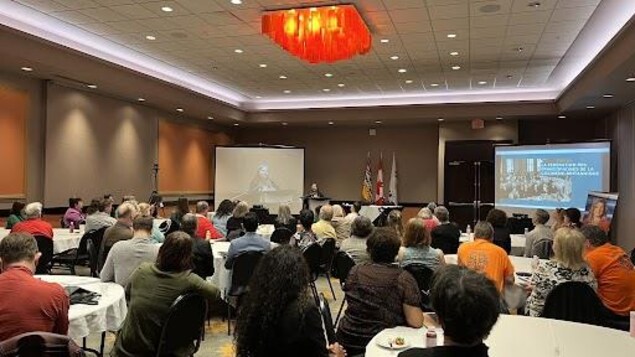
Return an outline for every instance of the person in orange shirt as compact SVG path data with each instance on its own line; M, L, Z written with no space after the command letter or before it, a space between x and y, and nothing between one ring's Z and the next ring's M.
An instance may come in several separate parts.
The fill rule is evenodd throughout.
M457 254L458 264L482 273L493 281L499 292L501 292L506 284L514 284L514 268L505 250L492 243L494 230L491 224L484 221L476 223L474 234L474 241L465 243L459 246Z
M598 295L606 307L619 319L627 319L630 311L635 311L635 269L626 252L621 248L610 243L608 237L601 227L592 225L588 225L581 228L581 230L586 239L586 261L593 271L598 283Z

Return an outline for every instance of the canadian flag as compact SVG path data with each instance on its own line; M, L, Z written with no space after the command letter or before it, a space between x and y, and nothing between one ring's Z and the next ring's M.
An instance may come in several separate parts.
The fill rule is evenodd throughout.
M383 185L384 187L383 180L383 153L380 153L380 158L378 166L376 185L376 191L375 204L379 205L383 205L385 202L384 192Z

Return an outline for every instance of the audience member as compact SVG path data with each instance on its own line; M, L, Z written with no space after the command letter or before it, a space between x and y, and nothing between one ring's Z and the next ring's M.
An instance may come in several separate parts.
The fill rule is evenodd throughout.
M361 202L357 201L350 206L350 213L348 213L345 217L345 219L351 223L358 217L361 210L362 205Z
M263 237L256 233L259 223L256 213L252 212L248 212L243 219L243 226L245 230L245 234L242 236L231 241L226 258L225 267L228 269L232 269L234 259L241 254L246 252L257 251L265 253L271 249L271 243Z
M336 245L339 247L342 241L343 241L351 236L351 228L352 222L346 219L344 215L344 211L342 205L333 205L333 217L331 223L335 231L336 235Z
M333 207L328 204L322 206L319 211L319 218L318 222L314 223L312 227L313 232L319 240L330 238L336 239L336 233L334 228L331 222L333 217Z
M11 230L13 226L14 225L19 222L23 221L25 219L23 211L25 207L25 203L19 202L15 202L14 201L10 210L9 215L6 222L6 229Z
M214 226L207 216L209 211L209 204L205 201L199 201L196 205L196 215L198 223L197 224L196 238L205 239L212 239L214 240L219 239L224 237Z
M159 250L156 263L144 263L134 272L126 289L130 299L127 315L117 336L111 356L147 356L156 355L156 351L162 331L162 327L171 306L178 296L187 293L198 293L209 299L217 300L220 294L218 289L195 274L189 273L192 266L192 247L191 238L183 232L173 232L167 236L166 240ZM189 356L193 354L193 344L180 351L175 351L174 356Z
M223 236L227 236L227 220L231 217L234 206L233 202L225 198L218 206L212 218L212 222L214 226Z
M115 203L114 197L112 194L108 193L106 194L104 194L103 199L110 204L111 208L111 210L112 211L108 212L111 216L111 217L116 218L115 216L116 214L116 210L114 206L114 201Z
M431 237L425 222L419 218L412 218L407 222L402 242L402 246L399 251L398 258L401 268L411 264L421 264L435 271L441 266L445 264L445 259L442 250L430 247Z
M464 243L459 247L457 255L459 265L465 266L480 273L484 273L487 277L493 281L499 292L502 292L505 284L514 284L514 268L506 252L498 246L492 243L494 235L494 229L489 222L481 221L475 225L474 237L474 241Z
M228 238L233 231L241 231L243 228L242 224L244 216L249 212L249 204L243 201L239 201L235 206L231 217L227 221L226 225Z
M395 230L400 238L403 236L403 228L402 215L400 211L398 210L391 210L388 215L386 221L386 226L391 228Z
M310 210L302 210L299 217L300 225L298 225L296 234L294 236L292 241L292 245L297 245L301 250L318 240L312 230L312 226L314 221L314 213Z
M109 252L104 265L100 273L100 279L105 282L113 281L119 285L126 286L132 274L142 263L155 261L158 253L159 247L151 237L151 233L153 226L153 218L150 216L139 216L133 220L133 229L134 231L132 239L119 241L114 244Z
M192 272L204 279L214 274L214 260L212 246L207 240L199 239L195 237L198 221L196 215L189 213L182 217L181 231L188 234L191 238L192 242L193 265Z
M110 215L112 208L112 204L110 200L106 199L94 199L91 203L91 213L86 217L86 221L85 232L90 232L98 230L105 227L111 227L118 221Z
M148 203L151 207L151 214L153 218L157 218L160 217L159 213L159 209L163 211L162 213L164 214L164 207L163 196L159 195L157 191L152 191L152 192L148 201Z
M552 216L553 222L551 226L551 230L554 232L558 230L560 228L565 227L564 218L565 214L565 210L562 208L556 208L553 212Z
M53 240L53 229L51 224L43 220L42 219L42 204L39 202L32 202L34 203L27 204L24 210L25 220L17 223L12 227L11 232L14 233L28 233L34 236L44 236Z
M118 206L117 213L118 218L115 224L105 230L99 253L98 265L101 270L107 256L113 245L119 241L131 239L133 236L133 231L132 226L134 220L138 214L138 207L131 202L127 201Z
M357 216L353 222L351 228L351 236L343 241L340 246L340 250L345 252L350 255L353 260L356 264L365 264L371 262L367 247L367 240L375 228L369 218L362 216Z
M500 247L504 249L507 254L510 254L511 250L511 237L509 228L507 226L507 215L504 211L497 209L492 209L487 213L486 221L490 223L494 229L494 234L493 243Z
M438 226L431 231L432 242L431 247L441 249L444 254L456 254L458 248L460 243L461 232L457 225L449 221L449 212L447 208L443 206L439 206L434 210L434 215L439 219L440 223Z
M428 207L424 207L418 212L417 217L421 219L424 223L426 228L430 231L431 231L439 225L439 222L437 218L433 215L433 211L429 208ZM436 203L434 206L436 207Z
M0 241L0 265L2 273L0 275L0 324L0 342L26 332L49 332L66 335L68 331L69 320L68 322L69 298L61 285L54 283L45 282L33 277L40 255L36 242L32 235L25 233L11 233Z
M573 208L567 208L564 212L564 225L565 227L576 228L580 228L581 226L581 213L579 209L575 208L571 207Z
M433 275L430 294L430 300L433 308L436 313L444 334L444 346L410 349L399 354L398 357L488 357L488 348L483 342L488 336L499 317L499 295L493 283L482 275L460 266L450 265L440 269Z
M292 232L296 232L297 228L297 222L295 218L291 214L290 207L284 204L280 204L278 211L278 214L275 220L274 225L275 229L281 228L285 228Z
M407 326L418 328L423 326L423 314L420 308L420 291L415 280L412 275L393 264L398 253L400 245L400 239L394 228L377 228L368 239L367 244L372 263L364 265L357 265L351 269L344 290L348 304L338 328L337 339L351 356L364 353L366 346L375 335L384 329L399 326Z
M535 251L534 246L538 249L540 243L546 240L553 241L553 232L550 228L546 227L546 223L549 221L550 217L548 212L542 209L539 209L534 212L532 219L532 223L534 224L534 229L529 232L525 235L526 241L524 251L524 257L533 257L534 255L543 256L543 252Z
M154 212L155 206L151 205L148 203L140 203L138 206L139 211L138 216L145 217L149 217L154 219ZM154 243L162 243L165 239L165 237L158 227L153 225L151 232L151 238Z
M597 282L592 271L584 260L584 246L585 240L584 235L577 230L570 228L562 228L555 232L553 248L554 254L553 260L540 261L531 277L530 284L528 288L532 290L527 302L526 309L526 313L531 316L540 316L543 310L546 298L555 287L563 283L573 281L582 282L587 284L597 291Z
M301 252L296 248L284 244L274 249L262 258L249 284L249 291L244 300L238 313L235 336L237 356L313 356L318 357L337 356L344 357L345 353L338 344L327 346L320 313L309 291L309 271Z
M603 303L608 309L613 316L609 316L610 318L621 319L627 321L630 311L635 311L635 269L626 252L621 248L610 243L607 235L599 226L585 226L580 230L586 239L586 260L593 272L598 284L598 294Z
M187 198L185 197L179 197L177 200L176 205L170 217L171 220L179 225L181 224L182 217L186 214L190 213L189 202Z
M62 220L63 228L71 227L71 225L76 228L79 228L79 225L85 223L85 217L82 211L83 206L83 202L81 198L69 198L69 206L64 215Z

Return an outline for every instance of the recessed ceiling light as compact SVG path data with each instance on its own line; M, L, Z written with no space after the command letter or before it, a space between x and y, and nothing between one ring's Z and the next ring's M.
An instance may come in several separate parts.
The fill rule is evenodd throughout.
M282 80L289 78L285 75L281 75L280 74L279 79L284 79Z
M596 107L592 105L588 105L587 107L586 105L586 109L595 109Z
M483 85L487 84L487 81L478 81L479 86L480 85Z
M399 71L397 72L401 73L405 73L408 71L406 69L402 68L397 70Z
M339 83L338 86L338 87L342 88L345 87L345 84L343 83Z
M525 51L524 50L524 48L522 47L518 47L514 49L516 50L515 51L520 53L521 52Z
M408 79L410 80L405 80L405 83L408 84L412 84L413 82L413 80L412 80Z
M449 53L451 54L449 55L454 56L458 56L459 54L459 52L455 51Z
M605 94L604 93L603 98L605 98L609 99L614 97L614 95L612 94L607 94L609 93Z
M448 35L447 33L447 38L456 38L457 36L457 34L453 33L449 33Z
M560 115L556 118L560 119L564 119L567 117L564 115Z
M149 35L145 36L146 39L150 41L152 41L156 40L156 37L151 35Z
M232 125L238 127L239 125L239 123L235 123Z
M331 73L325 73L324 76L328 78L334 77L333 76L333 74Z
M267 64L262 63L258 65L260 66L258 67L263 68L267 68Z
M334 122L333 121L329 121L328 124L329 125L334 125Z
M437 121L439 122L443 122L444 120L444 118L438 118Z
M287 126L289 124L287 122L283 122L281 123L283 126Z
M88 84L85 86L91 89L96 89L97 87L97 85L93 84Z
M399 58L399 56L395 55L393 56L391 56L390 59L393 60L398 60Z
M626 78L626 82L635 82L635 76L631 76L631 77Z
M240 54L244 52L242 49L235 49L234 52Z
M257 96L254 98L258 99L262 99L262 96Z
M212 116L208 116L207 118L208 120L212 120L215 118Z
M503 117L499 116L498 116L494 119L499 120L503 120Z
M513 77L513 75L509 74L507 75L506 76L507 79L512 79Z
M541 6L541 3L537 1L533 1L535 2L531 2L527 5L530 7L532 7L537 8Z
M161 10L164 12L172 12L173 10L174 9L168 6L164 6L160 8L162 9Z
M33 69L32 67L28 67L24 66L26 67L21 67L21 70L26 72L30 72L34 70Z
M321 90L324 92L328 92L332 91L328 88L325 88Z
M389 43L389 39L384 39L386 38L382 39L379 41L382 43Z
M145 98L141 98L141 97L136 100L139 102L144 102L147 100Z
M437 87L440 85L437 83L431 83L430 86L433 87Z
M292 93L291 92L291 90L284 90L283 93L288 94Z
M183 113L184 111L184 109L182 108L176 108L176 111L180 113Z
M231 0L230 2L235 5L239 5L242 4L242 0Z
M462 68L458 65L453 66L451 67L453 71L454 70L459 70Z
M383 122L381 120L377 120L376 119L375 124L380 124Z

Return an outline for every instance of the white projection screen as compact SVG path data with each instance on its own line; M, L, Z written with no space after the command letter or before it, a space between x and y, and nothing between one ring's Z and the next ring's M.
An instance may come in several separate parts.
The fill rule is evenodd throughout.
M270 212L275 214L282 203L290 206L292 213L298 213L302 207L302 196L304 189L304 148L266 147L234 147L217 146L215 152L215 182L214 194L216 206L224 199L247 201L250 205L260 205L269 208Z

